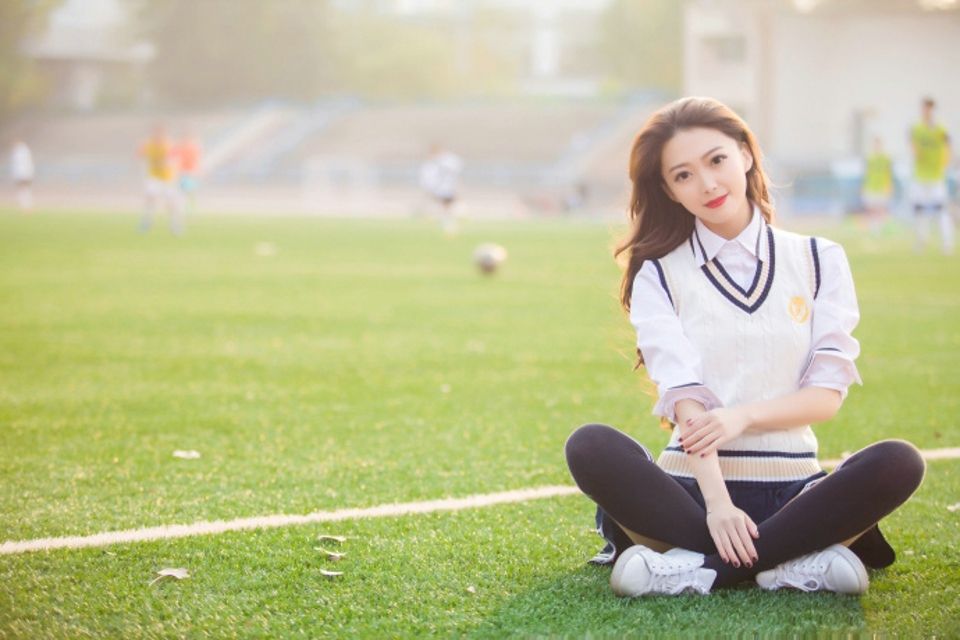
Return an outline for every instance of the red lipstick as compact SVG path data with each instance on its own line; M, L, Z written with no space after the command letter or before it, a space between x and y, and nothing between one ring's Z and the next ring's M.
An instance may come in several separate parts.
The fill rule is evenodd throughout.
M725 202L727 196L726 194L722 196L708 202L705 205L709 208L716 208L720 206Z

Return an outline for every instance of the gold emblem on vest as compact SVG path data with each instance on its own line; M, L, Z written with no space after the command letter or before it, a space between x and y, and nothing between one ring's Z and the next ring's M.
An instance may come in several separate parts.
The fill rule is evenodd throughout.
M795 296L790 299L788 307L788 311L793 320L801 325L809 319L810 313L810 309L805 299L801 296Z

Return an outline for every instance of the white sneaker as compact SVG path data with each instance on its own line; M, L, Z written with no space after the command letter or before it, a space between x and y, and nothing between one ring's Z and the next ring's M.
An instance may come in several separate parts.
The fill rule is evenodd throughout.
M654 551L642 545L635 545L625 550L615 563L610 580L611 587L616 595L624 597L634 597L649 594L668 594L673 595L688 591L704 594L708 593L716 577L716 571L702 568L704 560L703 554L676 548L662 554Z
M863 594L867 589L869 580L866 568L858 557L848 548L839 544L835 544L821 551L808 554L781 564L771 570L761 572L756 575L756 582L762 589L773 590L790 587L809 592L823 590L847 594Z

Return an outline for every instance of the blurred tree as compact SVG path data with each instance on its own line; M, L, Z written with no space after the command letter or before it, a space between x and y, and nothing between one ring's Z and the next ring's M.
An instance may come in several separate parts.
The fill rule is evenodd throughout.
M484 7L476 9L472 16L472 36L469 40L469 69L458 78L464 93L486 97L517 92L517 80L523 75L527 64L527 58L517 51L525 52L526 39L525 35L528 25L526 16L503 8Z
M678 94L682 88L683 43L682 22L683 2L679 0L614 0L607 9L601 21L601 49L612 76L626 88L656 89Z
M497 50L497 40L490 37L504 26L504 17L493 13L469 13L438 14L419 21L403 20L391 16L367 12L354 12L337 15L334 39L338 89L373 98L401 98L414 99L477 95L488 96L511 89L516 74L507 57Z
M40 78L35 72L33 64L29 57L23 55L22 48L27 38L38 32L45 26L49 12L53 4L53 0L0 0L0 119L37 102L43 97L46 88Z
M149 79L160 100L180 104L208 104L271 97L294 99L312 99L329 87L332 77L332 61L328 53L330 38L329 9L325 0L166 0L140 0L136 15L142 34L154 44L157 54L150 66Z
M335 82L331 88L372 98L397 98L440 97L452 94L458 89L452 37L433 25L401 21L370 12L353 12L339 14L333 18L336 24L330 54L336 62Z
M347 93L369 98L438 98L468 94L486 94L504 90L515 71L495 43L474 31L497 31L504 23L504 16L491 15L473 16L461 11L409 20L380 11L377 4L360 4L338 9L326 0L138 0L141 34L155 45L157 54L150 67L149 79L160 100L176 104L219 104L232 101L271 98L310 100L326 95Z

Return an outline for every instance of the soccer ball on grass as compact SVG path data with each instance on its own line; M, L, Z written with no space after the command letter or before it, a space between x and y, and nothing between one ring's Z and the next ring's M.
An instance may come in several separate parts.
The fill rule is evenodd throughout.
M498 268L507 258L507 252L505 248L499 245L492 243L483 243L474 250L473 257L474 263L479 270L484 274L489 275L494 273Z

